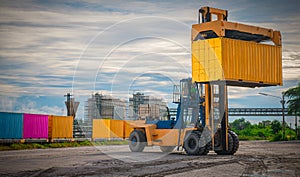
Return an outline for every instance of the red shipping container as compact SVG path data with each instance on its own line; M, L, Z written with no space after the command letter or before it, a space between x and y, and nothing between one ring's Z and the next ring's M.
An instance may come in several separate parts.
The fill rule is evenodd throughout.
M48 115L30 114L24 114L23 117L23 138L26 139L37 139L48 138Z

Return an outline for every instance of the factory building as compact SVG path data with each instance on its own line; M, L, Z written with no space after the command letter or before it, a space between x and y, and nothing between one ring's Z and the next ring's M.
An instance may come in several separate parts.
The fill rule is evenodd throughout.
M136 93L135 92L131 98L129 98L129 110L128 114L130 118L132 118L141 120L150 119L148 120L163 119L166 115L166 110L167 112L166 103L161 98L157 98L149 96L145 96L143 93L139 92Z
M97 94L92 94L91 98L87 98L89 99L85 102L85 110L84 114L85 118L85 121L91 122L93 118L94 119L101 119L105 118L106 119L124 119L126 116L126 102L122 100L114 98L113 97L96 93Z
M122 119L120 120L126 119L141 120L150 119L148 120L162 119L167 116L166 111L167 111L166 104L161 98L157 98L149 96L147 96L140 92L138 92L133 94L131 98L129 98L129 102L114 98L110 96L99 94L100 93L92 94L85 103L85 109L84 107L85 113L84 111L85 122L92 122L93 119Z

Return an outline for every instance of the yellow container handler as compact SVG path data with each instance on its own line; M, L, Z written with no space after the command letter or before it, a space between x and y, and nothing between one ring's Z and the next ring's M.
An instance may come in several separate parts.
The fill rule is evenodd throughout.
M192 25L192 78L182 80L174 93L174 103L178 104L176 119L139 122L134 123L132 131L129 138L129 146L131 151L138 152L143 151L145 146L151 146L155 145L160 146L163 152L168 152L173 150L175 146L183 148L188 155L206 155L210 150L214 150L218 154L228 155L233 154L238 150L239 146L238 136L232 131L228 129L228 109L227 86L260 87L282 85L282 73L281 36L280 32L270 29L227 21L228 12L225 10L207 7L202 7L199 12L198 24ZM213 16L217 19L213 21Z

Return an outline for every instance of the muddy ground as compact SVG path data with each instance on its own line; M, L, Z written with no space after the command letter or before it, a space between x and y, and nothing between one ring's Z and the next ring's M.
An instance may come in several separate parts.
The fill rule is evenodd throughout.
M235 155L223 156L217 156L213 151L205 156L188 156L182 151L175 151L169 154L161 153L158 147L147 147L144 153L131 153L127 146L85 147L72 148L50 149L25 150L19 151L4 151L0 152L0 176L102 176L198 176L281 176L289 177L294 176L300 176L300 141L282 142L250 141L242 141L239 150Z

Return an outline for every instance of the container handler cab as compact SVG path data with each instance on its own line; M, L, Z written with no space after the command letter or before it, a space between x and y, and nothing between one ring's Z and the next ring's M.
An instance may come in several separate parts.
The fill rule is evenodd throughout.
M224 155L231 155L237 152L239 145L238 136L228 128L228 109L227 86L252 87L260 87L282 85L281 40L280 32L269 29L227 21L228 11L209 7L202 7L199 11L198 23L192 26L192 79L182 79L179 86L174 86L173 102L178 104L176 119L149 121L137 121L131 125L134 129L131 133L129 139L129 147L132 152L142 152L145 146L159 146L163 152L171 152L176 146L178 151L182 147L188 155L206 155L210 150L214 150L217 154ZM214 14L217 18L214 22L213 19Z

